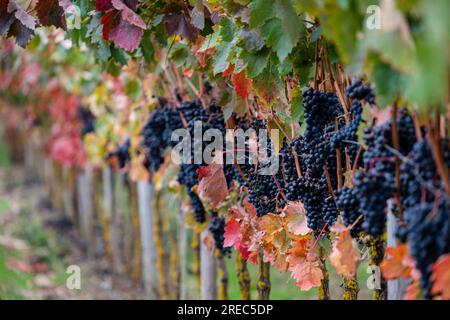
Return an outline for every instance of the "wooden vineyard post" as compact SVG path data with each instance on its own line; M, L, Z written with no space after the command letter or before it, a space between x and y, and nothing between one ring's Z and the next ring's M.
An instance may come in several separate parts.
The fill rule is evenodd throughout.
M107 234L108 228L105 228L105 224L104 211L102 205L102 172L99 168L95 168L93 175L93 196L94 218L93 216L94 224L94 229L95 251L96 256L105 256L109 258L111 257L111 250L109 246Z
M186 211L180 206L178 221L178 240L179 262L179 271L180 293L180 300L185 300L188 298L187 293L187 288L186 284L187 278L187 266L186 264L187 260L188 240L187 233L187 229L185 224L186 216Z
M344 278L343 282L344 290L343 296L343 300L357 300L359 291L359 288L356 276L354 277L348 278Z
M200 266L200 236L201 238L200 233L199 233L195 230L193 230L192 237L191 248L194 254L192 269L192 273L193 273L196 279L197 290L201 287Z
M224 256L221 252L220 250L216 249L216 256L218 268L219 283L218 296L219 300L228 300L228 274L225 263Z
M387 284L385 279L381 276L381 272L379 268L380 264L384 257L385 247L386 242L385 239L385 235L375 237L369 240L370 264L372 270L372 274L374 282L374 288L372 296L373 300L383 300L387 299Z
M76 199L77 195L76 168L63 167L63 184L64 186L61 191L62 195L63 207L64 214L74 222L76 218L77 208L77 203L78 199Z
M91 167L87 166L84 170L80 171L77 176L77 185L78 207L78 213L79 225L82 237L84 241L85 246L89 255L92 255L94 252L94 235L93 220L94 212L93 193L92 176L93 172Z
M270 280L270 263L266 262L263 261L263 255L264 254L260 253L259 258L259 269L257 287L258 296L258 300L269 300L270 291L271 287Z
M387 300L402 300L406 292L406 289L409 283L409 281L403 278L393 280L389 280L387 284ZM387 247L393 247L397 245L397 242L395 237L396 219L392 212L388 212L387 221Z
M244 259L239 251L237 251L236 254L236 260L237 276L240 288L240 293L242 301L243 300L250 300L251 296L250 295L250 285L251 281L249 272L247 267L247 263Z
M153 187L151 183L144 181L137 182L140 229L142 265L142 277L146 294L148 295L150 299L156 299L158 290L158 282L156 266L156 249L154 239L154 229L153 216L154 214L152 202L153 196Z
M108 225L107 227L109 230L109 239L111 251L112 258L113 270L117 273L122 273L123 269L122 263L120 257L120 252L118 232L116 222L116 212L114 195L113 180L113 173L111 167L107 165L108 166L104 166L102 174L103 186L103 199L104 217Z
M201 288L201 300L217 300L217 272L216 261L214 252L209 250L204 242L205 239L208 235L210 231L206 230L201 233L200 250L200 266Z
M323 247L319 246L319 250L321 269L323 274L323 278L322 278L320 287L318 289L318 296L319 300L328 300L330 299L329 286L329 273L326 266L326 260Z
M178 300L180 295L179 274L179 265L178 246L176 245L176 241L175 234L171 233L170 222L170 218L168 213L164 214L162 209L163 208L159 207L158 211L161 215L162 223L162 231L166 238L166 242L167 246L166 252L169 265L168 269L169 275L167 283L168 289L168 298L174 300ZM164 198L162 196L162 201Z
M140 229L139 208L137 183L129 181L130 189L131 214L132 234L132 251L133 249L132 258L132 277L136 282L141 278L142 266L142 258L141 239L140 235L141 233Z
M168 299L168 294L167 290L168 286L169 269L166 270L165 261L166 255L163 240L164 240L163 229L163 222L161 208L161 204L163 193L160 189L155 190L155 195L153 198L153 203L154 217L153 221L154 227L154 239L156 251L156 264L158 279L158 290L159 298L163 300Z

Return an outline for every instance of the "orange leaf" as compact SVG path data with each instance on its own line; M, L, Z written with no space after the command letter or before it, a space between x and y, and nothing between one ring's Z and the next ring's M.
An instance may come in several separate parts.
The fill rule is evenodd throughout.
M355 241L350 237L350 231L346 230L337 236L333 244L333 248L332 252L330 256L330 260L331 264L335 267L337 273L346 277L354 277L356 273L357 266L360 258L360 252Z
M432 294L440 294L442 298L446 300L450 300L450 253L442 256L433 264L432 271L433 271L431 279L433 281Z
M199 177L199 183L198 187L199 197L206 202L210 203L216 209L228 195L228 189L226 179L223 170L223 165L213 163L197 170Z
M380 266L384 278L390 280L396 279L400 277L409 278L411 271L414 267L414 262L410 256L408 247L405 243L396 247L390 247L386 248L386 255L390 256L389 258L387 257L383 260Z
M251 90L251 80L247 78L245 69L238 74L233 74L233 83L236 94L240 96L242 99L246 99L248 96Z

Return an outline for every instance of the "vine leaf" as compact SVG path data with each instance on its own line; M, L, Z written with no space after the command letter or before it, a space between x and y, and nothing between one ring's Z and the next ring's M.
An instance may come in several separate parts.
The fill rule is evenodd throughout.
M311 232L307 225L307 219L306 221L305 210L302 202L297 201L292 201L294 202L289 202L287 206L282 210L286 216L287 231L293 234L302 236L306 235Z
M231 218L227 223L225 227L224 240L224 247L233 247L231 246L239 247L241 239L240 234L240 225L236 218Z
M289 0L279 0L276 4L275 11L277 16L267 20L266 20L261 29L262 36L266 39L266 44L276 52L280 62L283 62L290 53L296 44L297 44L305 30L305 26L302 23L294 10Z
M260 26L264 24L267 20L273 17L274 9L274 0L256 0L249 3L250 17L249 24L251 28L255 28Z
M223 201L228 195L228 189L226 180L223 169L223 165L214 163L212 163L197 170L199 176L199 180L198 189L199 197L204 201L211 204L214 208L218 208Z
M8 31L15 20L15 17L13 13L9 12L8 11L8 6L9 0L0 0L0 35L4 35Z
M450 298L450 254L447 254L440 257L433 265L432 270L433 270L432 277L433 284L432 291L433 294L440 294L442 299L449 300Z
M66 30L66 22L64 14L64 9L59 0L39 0L36 5L35 10L40 23L44 26L55 26Z
M106 11L100 22L103 26L103 38L109 41L113 41L116 46L130 52L135 50L140 44L146 25L142 18L131 9L136 7L136 3L133 1L126 1L132 7L130 8L120 0L110 0L111 7L106 1L97 1L97 8L101 11Z
M97 0L96 3L96 11L107 11L111 9L112 9L112 5L111 0Z
M36 19L24 10L13 0L9 0L5 1L3 0L0 5L1 13L6 6L6 15L3 22L1 18L0 28L3 34L8 30L7 37L15 37L17 44L22 47L25 48L30 40L33 36L37 23ZM13 15L13 18L10 16Z
M246 71L244 70L239 73L235 73L232 78L233 84L236 94L240 96L242 99L246 99L248 96L251 90L251 80L247 78Z
M196 38L199 33L199 29L194 26L191 21L190 13L185 11L184 7L174 3L167 6L164 10L165 15L164 20L167 32L170 35L178 35L182 37L186 38L192 41Z
M289 253L287 260L289 264L288 270L291 271L291 278L296 279L296 285L302 290L307 291L313 288L320 286L323 278L323 273L320 267L320 263L319 258L312 245L312 237L308 235L297 240Z
M143 29L139 28L134 25L123 19L122 19L116 27L111 30L109 38L113 41L116 46L124 49L130 52L134 51L139 45L143 34Z
M146 25L142 18L120 0L112 0L111 2L114 8L119 11L121 12L122 19L132 25L140 28L144 30L146 29Z
M411 272L414 267L414 262L409 254L409 250L407 244L403 244L396 247L390 247L386 248L386 253L387 257L383 260L380 266L384 278L391 280L401 277L407 278L410 277Z
M332 252L330 255L330 260L331 264L335 267L337 273L346 277L354 277L356 273L357 267L360 257L360 252L354 239L350 235L350 230L345 230L338 235L333 244Z

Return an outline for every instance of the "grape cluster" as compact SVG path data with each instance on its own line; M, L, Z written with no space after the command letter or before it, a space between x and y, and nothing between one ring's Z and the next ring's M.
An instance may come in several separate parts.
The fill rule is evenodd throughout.
M403 162L401 166L401 196L402 204L404 211L403 215L404 219L403 223L396 232L402 242L407 241L410 247L410 251L416 262L416 267L421 271L421 284L425 291L425 298L431 298L431 289L432 285L430 281L431 269L432 264L442 255L450 252L450 200L444 191L443 184L439 176L432 156L430 144L426 138L416 142L408 156L408 161ZM446 166L450 166L450 140L446 138L439 141Z
M243 185L247 187L249 196L247 200L255 206L257 216L262 216L268 213L273 213L277 211L279 201L281 201L278 186L281 178L278 170L277 174L272 175L268 174L262 174L264 169L267 169L270 164L266 159L258 159L258 163L252 163L249 151L249 142L247 138L246 143L246 150L244 153L245 163L239 164L239 169L243 175L243 178L237 173L237 169L236 167L235 175L236 179ZM264 131L259 130L268 130L265 121L255 119L251 126L256 132L259 138L261 138ZM267 132L266 131L267 136L265 138L267 142L268 146L262 146L258 140L258 148L267 148L267 157L271 158L271 142Z
M214 239L215 243L215 247L220 251L222 255L227 255L231 254L231 248L229 247L224 247L224 241L225 223L225 219L216 212L214 211L210 211L210 219L208 225L208 229L212 235Z
M359 201L354 188L344 187L338 191L336 200L336 204L339 209L345 225L348 226L355 224L351 230L351 236L356 237L361 230L362 232L362 223L361 214L359 211Z
M142 140L142 145L145 151L147 169L151 172L156 172L164 161L164 152L168 145L167 135L170 130L167 126L167 114L169 109L162 106L153 111L150 115L146 123L141 132Z
M364 139L367 147L363 155L363 163L366 170L355 175L353 182L356 194L359 200L359 211L363 214L364 218L363 227L368 234L375 236L379 236L384 232L385 228L387 200L393 197L396 192L401 192L396 188L395 177L395 154L393 153L392 128L392 118L386 123L368 128L366 128ZM416 140L413 119L406 109L399 109L397 116L397 123L399 143L398 153L406 155L411 151Z
M118 145L118 146L115 151L114 154L118 160L119 168L124 168L131 160L130 149L131 143L129 138L127 138L123 144Z
M77 116L79 120L80 120L82 124L81 135L83 136L89 133L94 132L95 132L95 117L89 109L82 107L84 106L79 106L77 110Z
M375 96L370 86L367 86L363 85L362 81L358 79L354 79L351 85L349 85L346 89L346 95L351 99L361 100L365 100L371 105L375 104Z

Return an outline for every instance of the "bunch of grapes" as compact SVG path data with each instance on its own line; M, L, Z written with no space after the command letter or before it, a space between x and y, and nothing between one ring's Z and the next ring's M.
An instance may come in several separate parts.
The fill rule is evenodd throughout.
M431 298L431 290L432 284L430 280L432 264L442 255L450 252L450 199L445 192L442 181L439 176L432 156L430 144L426 138L416 142L408 156L408 161L403 162L401 166L401 189L404 222L397 231L401 241L407 241L409 245L411 254L416 262L416 267L421 271L421 284L425 291L425 298ZM450 139L440 139L439 143L446 167L450 166Z
M336 204L341 214L343 221L346 226L351 226L355 224L351 230L351 235L356 238L358 234L362 229L362 217L359 211L359 200L354 188L344 187L338 191L336 200Z
M167 132L171 130L168 129L166 119L169 109L163 106L161 106L154 110L150 115L146 123L141 132L142 140L141 146L142 145L145 152L147 169L151 172L156 172L164 161L164 154L169 142L167 139Z
M392 124L392 118L388 122L365 130L365 142L367 147L363 155L364 172L359 172L355 177L353 181L356 194L359 200L359 211L364 215L364 220L363 227L368 234L375 236L379 236L384 232L385 228L387 200L393 197L395 193L401 191L396 189L395 176L395 155L393 151ZM405 155L410 152L416 140L413 119L406 109L399 109L397 116L397 122L399 145L398 152Z
M83 136L89 133L94 132L95 132L95 117L91 111L89 109L82 106L79 106L77 110L77 116L79 120L80 120L82 124L81 135Z
M118 160L119 168L124 168L131 160L130 150L131 142L129 138L127 138L123 144L118 145L118 146L115 151L114 154Z
M231 248L229 247L224 247L224 241L225 223L225 219L216 212L214 211L210 211L210 218L208 226L208 230L209 230L213 237L215 242L215 246L223 255L227 255L231 254Z
M370 86L367 86L363 85L362 81L358 79L354 79L351 85L349 85L346 89L346 95L351 99L362 100L366 100L369 104L374 105L375 103L375 96Z

